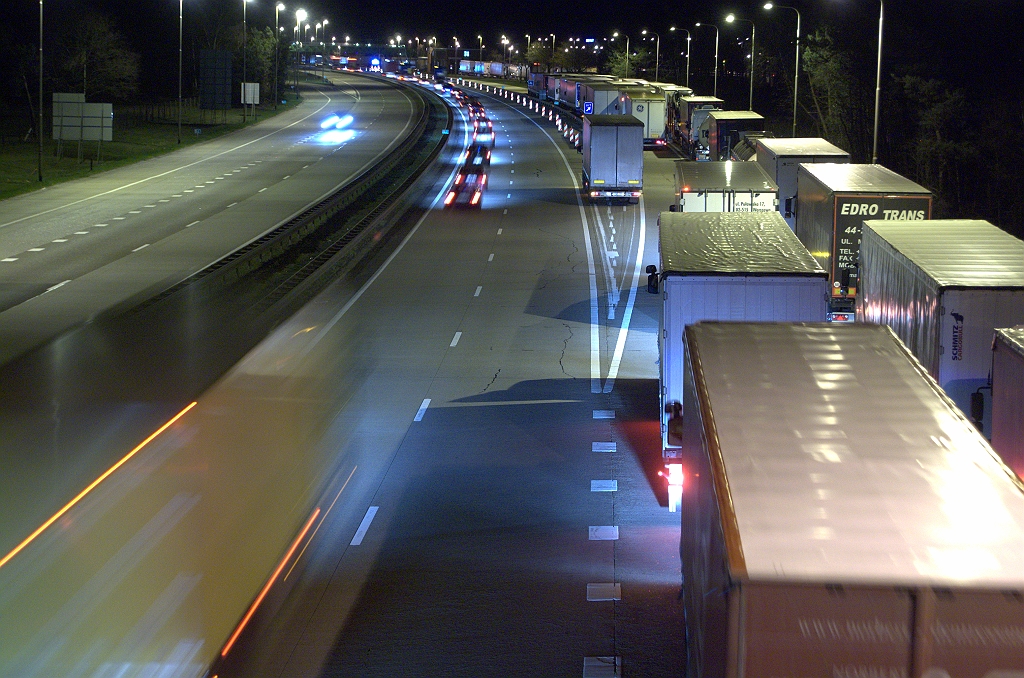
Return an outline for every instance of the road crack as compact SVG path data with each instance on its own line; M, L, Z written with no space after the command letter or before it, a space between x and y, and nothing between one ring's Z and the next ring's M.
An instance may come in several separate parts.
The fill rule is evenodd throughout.
M564 340L562 353L559 359L559 364L563 374L573 379L577 378L567 372L564 365L564 360L568 347L569 343L573 337L572 327L568 323L562 322L563 326L568 330L568 335Z
M495 382L500 374L501 369L500 367L494 375L492 379L484 388L481 392L486 392Z

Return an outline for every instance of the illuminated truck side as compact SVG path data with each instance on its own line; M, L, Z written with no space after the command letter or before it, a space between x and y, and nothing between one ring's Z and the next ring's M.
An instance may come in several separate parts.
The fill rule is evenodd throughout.
M680 542L688 665L678 673L689 678L1018 678L1024 668L1024 487L888 327L868 324L705 323L687 326L682 454L684 462Z
M869 165L838 163L800 164L798 171L796 234L816 259L830 274L831 295L830 302L830 319L839 322L852 322L855 318L855 307L858 284L858 269L862 224L867 219L901 220L926 220L931 218L932 195L927 189L880 165Z

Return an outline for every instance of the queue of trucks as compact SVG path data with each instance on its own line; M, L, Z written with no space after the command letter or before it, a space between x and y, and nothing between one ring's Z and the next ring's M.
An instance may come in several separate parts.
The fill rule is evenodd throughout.
M1024 344L1024 243L985 221L931 220L933 196L927 189L879 165L851 165L848 153L820 139L772 139L759 135L755 117L722 115L695 102L708 148L754 148L748 163L723 158L676 164L676 200L659 218L659 264L648 266L648 291L660 295L659 355L662 450L668 478L682 479L675 507L681 511L680 548L688 678L754 678L762 676L928 678L1021 678L1024 674ZM593 188L596 158L617 166L642 164L641 122L619 112L584 116L584 182ZM628 138L628 153L619 156L620 140Z

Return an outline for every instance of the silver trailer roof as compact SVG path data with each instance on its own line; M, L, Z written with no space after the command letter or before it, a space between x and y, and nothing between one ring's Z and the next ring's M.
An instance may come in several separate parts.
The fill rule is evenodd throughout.
M778 192L778 186L764 170L757 163L728 161L697 162L687 161L676 161L676 174L681 185L676 189L691 192L722 190L736 190L769 192L770 191Z
M752 111L733 111L715 110L709 113L709 118L713 118L716 120L762 120L764 116Z
M827 156L834 155L840 157L848 157L849 153L822 138L761 138L757 142L778 156Z
M649 100L664 101L664 93L657 88L645 87L639 87L632 86L625 87L620 90L622 94L628 96L633 100Z
M893 194L930 194L929 190L881 165L871 164L828 163L803 164L799 172L805 172L814 177L827 188L834 192L847 192Z
M699 323L686 328L687 348L704 369L696 384L706 432L711 431L712 462L726 536L736 539L731 555L752 580L857 584L1024 589L1024 487L961 412L951 403L887 326L860 324Z
M713 96L697 95L683 96L681 100L691 103L698 103L719 104L724 103L724 100Z
M996 338L1017 354L1024 356L1024 325L1011 328L999 328L995 330Z
M918 221L866 220L864 225L934 280L941 288L1024 288L1024 242L984 220L940 220Z
M662 275L719 275L728 274L761 275L793 275L827 277L825 272L795 235L778 212L737 213L733 212L707 213L663 212L660 217L660 250Z

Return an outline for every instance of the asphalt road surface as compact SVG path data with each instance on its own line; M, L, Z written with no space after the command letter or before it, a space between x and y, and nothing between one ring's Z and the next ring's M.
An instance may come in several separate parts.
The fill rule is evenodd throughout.
M656 262L655 215L671 201L671 163L647 154L645 198L639 207L593 207L579 200L579 157L550 126L495 102L488 107L498 133L488 190L481 211L431 210L369 283L339 280L272 334L176 420L0 569L0 675L201 675L213 660L219 676L599 676L619 662L622 675L682 675L684 648L676 514L668 513L658 477L657 303L644 289L643 265ZM446 189L435 185L436 205Z

